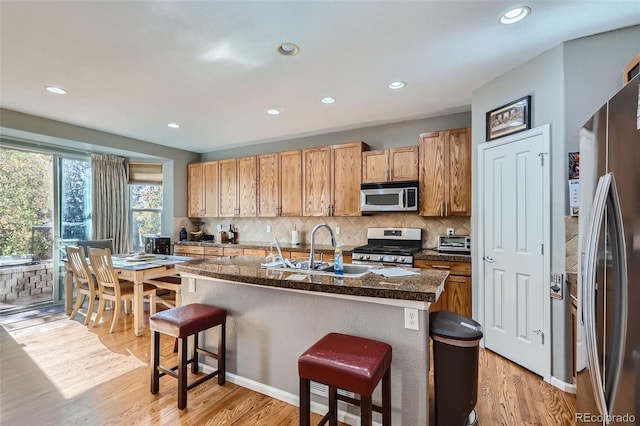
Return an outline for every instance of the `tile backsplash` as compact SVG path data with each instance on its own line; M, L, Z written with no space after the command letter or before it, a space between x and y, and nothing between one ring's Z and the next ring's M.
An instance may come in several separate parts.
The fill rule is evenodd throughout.
M228 230L230 222L234 224L238 229L240 243L244 241L253 242L271 242L274 236L282 243L287 243L291 241L291 232L295 227L300 233L300 243L310 243L310 233L317 224L326 223L335 231L340 227L340 234L336 236L338 243L348 246L354 246L366 244L366 231L368 227L401 227L422 228L423 248L432 248L437 246L437 235L446 234L446 228L454 228L456 235L470 235L470 217L447 217L441 218L421 217L413 213L395 213L356 217L295 217L287 218L283 217L271 218L204 218L202 228L207 234L216 234L216 225L221 224L223 230ZM174 230L173 241L178 241L178 231L183 227L192 232L198 228L187 218L177 216L174 220ZM328 244L330 240L327 231L320 230L316 235L317 244ZM271 233L267 232L267 226L271 226Z

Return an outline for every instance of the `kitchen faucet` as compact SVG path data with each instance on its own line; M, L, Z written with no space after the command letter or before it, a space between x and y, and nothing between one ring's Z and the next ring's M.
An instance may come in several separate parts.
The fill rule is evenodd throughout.
M329 231L331 237L331 241L332 247L336 247L336 242L333 231L329 225L325 224L319 224L314 227L311 233L311 245L310 252L309 265L308 269L311 270L315 269L314 266L315 242L315 234L318 229L324 227Z

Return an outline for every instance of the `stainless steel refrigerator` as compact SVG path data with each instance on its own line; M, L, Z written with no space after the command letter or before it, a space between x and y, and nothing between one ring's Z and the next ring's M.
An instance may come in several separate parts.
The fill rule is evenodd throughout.
M640 77L636 76L602 107L581 129L580 146L580 275L578 293L578 334L585 339L578 342L576 424L640 424L640 84Z

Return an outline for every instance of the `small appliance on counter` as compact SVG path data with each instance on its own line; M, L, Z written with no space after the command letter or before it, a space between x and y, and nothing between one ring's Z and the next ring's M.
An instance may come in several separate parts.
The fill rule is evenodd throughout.
M438 252L449 253L467 254L467 255L471 253L471 240L470 236L458 235L438 235Z
M145 239L145 253L159 254L170 255L171 247L171 238L164 236L146 236Z

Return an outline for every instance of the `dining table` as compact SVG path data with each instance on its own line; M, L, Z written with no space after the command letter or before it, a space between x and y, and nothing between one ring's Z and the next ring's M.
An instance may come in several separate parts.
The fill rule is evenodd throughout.
M183 256L152 254L116 254L112 256L113 266L120 279L133 282L134 286L134 294L132 310L133 312L133 329L135 336L142 336L144 328L143 287L144 282L150 280L166 276L179 274L174 265L193 260L194 258ZM65 259L65 272L64 287L65 297L64 301L66 314L70 314L72 310L73 296L73 274ZM87 261L90 267L90 261L87 257Z

